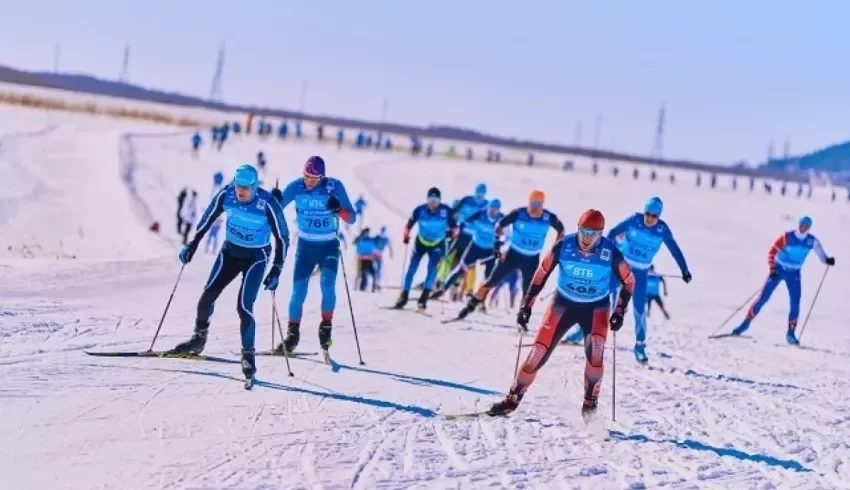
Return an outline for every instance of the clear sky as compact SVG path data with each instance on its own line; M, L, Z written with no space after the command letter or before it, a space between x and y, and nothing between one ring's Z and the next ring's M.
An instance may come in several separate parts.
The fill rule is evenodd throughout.
M445 123L502 135L572 144L580 123L582 145L593 146L596 115L601 116L600 147L645 154L652 149L659 106L667 104L664 155L721 163L764 161L771 139L779 156L788 137L793 155L850 139L850 40L846 22L850 17L850 0L582 0L230 0L8 0L0 13L0 63L28 69L51 70L56 44L61 44L60 70L118 78L125 44L131 45L130 81L146 86L205 96L209 94L219 43L227 45L223 90L224 101L297 109L302 87L306 82L305 108L307 112L381 119L384 98L388 101L387 120L418 124Z

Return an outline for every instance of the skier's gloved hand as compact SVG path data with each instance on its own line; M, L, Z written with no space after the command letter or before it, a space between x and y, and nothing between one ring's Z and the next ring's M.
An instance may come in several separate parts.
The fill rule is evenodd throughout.
M272 196L280 203L282 200L282 191L278 188L274 188L271 192Z
M282 269L282 264L274 264L268 273L264 281L264 285L266 290L272 291L276 290L279 284L279 277L281 273Z
M446 238L450 240L454 238L457 234L457 230L453 228L452 229L448 229L446 232Z
M410 240L410 231L409 229L405 229L403 232L403 242L405 245L409 244Z
M185 265L189 263L192 259L196 251L199 243L195 240L193 240L182 248L178 256L181 263Z
M616 309L613 311L609 320L609 324L611 328L611 330L615 332L620 330L623 327L624 317L622 313Z
M524 302L522 303L518 312L516 321L523 329L527 329L531 314L531 306Z
M327 209L337 213L341 210L341 204L338 198L333 195L329 195L327 203Z
M775 279L779 277L779 272L777 268L776 267L772 267L770 268L769 277L771 279Z
M493 250L493 254L494 260L498 261L502 261L502 257L501 244L500 243L496 243Z
M835 264L835 258L833 257L827 257L825 261L826 265L830 266L834 266Z
M682 272L682 278L685 283L687 283L691 282L692 278L692 276L690 272L689 271L686 271Z

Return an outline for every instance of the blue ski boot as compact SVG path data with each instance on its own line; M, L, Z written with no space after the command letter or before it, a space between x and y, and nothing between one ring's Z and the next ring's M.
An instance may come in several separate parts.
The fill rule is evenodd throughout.
M645 351L645 342L636 342L634 349L634 354L637 362L644 364L648 362L648 358Z
M799 341L796 336L794 327L789 327L786 333L786 340L788 344L793 345L799 345Z
M745 332L750 328L750 321L749 319L745 319L741 324L734 329L733 328L732 334L738 336L742 335Z

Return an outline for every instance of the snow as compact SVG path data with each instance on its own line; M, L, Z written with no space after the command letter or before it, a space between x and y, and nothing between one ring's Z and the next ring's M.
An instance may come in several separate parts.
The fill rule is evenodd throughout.
M845 488L850 477L850 345L842 252L850 247L845 203L829 203L827 191L817 190L812 201L693 187L693 177L682 173L678 185L553 170L412 158L402 153L357 152L306 141L282 143L238 136L219 153L205 145L198 160L189 153L189 133L161 126L0 106L0 278L0 468L4 488L385 488ZM365 366L359 366L342 274L338 282L333 354L339 364L330 368L315 357L291 360L295 378L287 377L284 359L259 357L259 385L250 393L243 390L239 365L188 360L96 358L81 350L147 350L178 274L175 195L183 185L192 185L204 202L211 191L213 173L221 169L228 178L239 162L252 161L261 149L270 163L267 181L295 179L309 154L323 154L331 173L344 181L352 198L365 194L369 226L387 225L395 238L408 213L434 184L447 196L461 196L483 179L508 208L523 204L531 187L546 190L549 205L569 226L588 206L603 209L610 225L640 208L650 194L666 199L665 215L689 261L695 278L689 286L670 279L670 321L650 318L649 367L636 365L631 352L634 338L631 315L617 337L617 422L611 422L614 339L609 338L600 411L613 438L607 443L580 420L584 359L583 348L559 347L516 412L510 419L442 420L438 414L473 411L497 401L510 385L519 337L512 332L513 314L503 310L472 317L472 322L440 325L439 317L457 312L457 304L432 303L433 318L381 309L395 300L395 289L375 294L350 292ZM837 258L839 268L828 275L802 338L807 350L783 345L788 294L780 287L751 330L753 339L705 339L758 287L766 274L765 254L772 241L803 212L814 216L814 232ZM200 253L184 272L156 345L166 349L191 335L196 302L214 258ZM235 302L237 286L231 286L219 300L205 354L236 360L240 342ZM306 307L300 351L318 352L318 283L313 283ZM271 296L263 292L256 303L258 347L271 347ZM804 268L804 319L824 270L813 255ZM395 258L386 264L386 283L399 284L403 247L397 240ZM293 259L290 255L276 303L286 312ZM656 266L662 273L678 273L668 253L662 252ZM161 221L162 238L147 230L151 218ZM354 276L354 257L344 255L349 284ZM121 176L131 176L134 196Z

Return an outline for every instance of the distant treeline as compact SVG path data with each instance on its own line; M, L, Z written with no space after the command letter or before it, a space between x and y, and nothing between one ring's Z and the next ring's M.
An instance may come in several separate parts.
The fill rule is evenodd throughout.
M687 160L659 160L644 156L579 147L551 144L491 136L472 130L440 125L433 125L426 127L378 122L331 116L315 115L286 110L220 103L182 94L150 89L126 83L101 79L86 75L36 72L29 72L0 65L0 81L10 83L78 92L189 107L199 107L213 110L251 113L262 116L304 120L329 125L379 132L414 135L424 138L445 139L489 145L526 151L541 151L623 162L652 165L660 167L689 169L702 172L771 178L795 182L808 181L808 176L800 173L792 173L782 168L766 167L754 169L722 166Z

